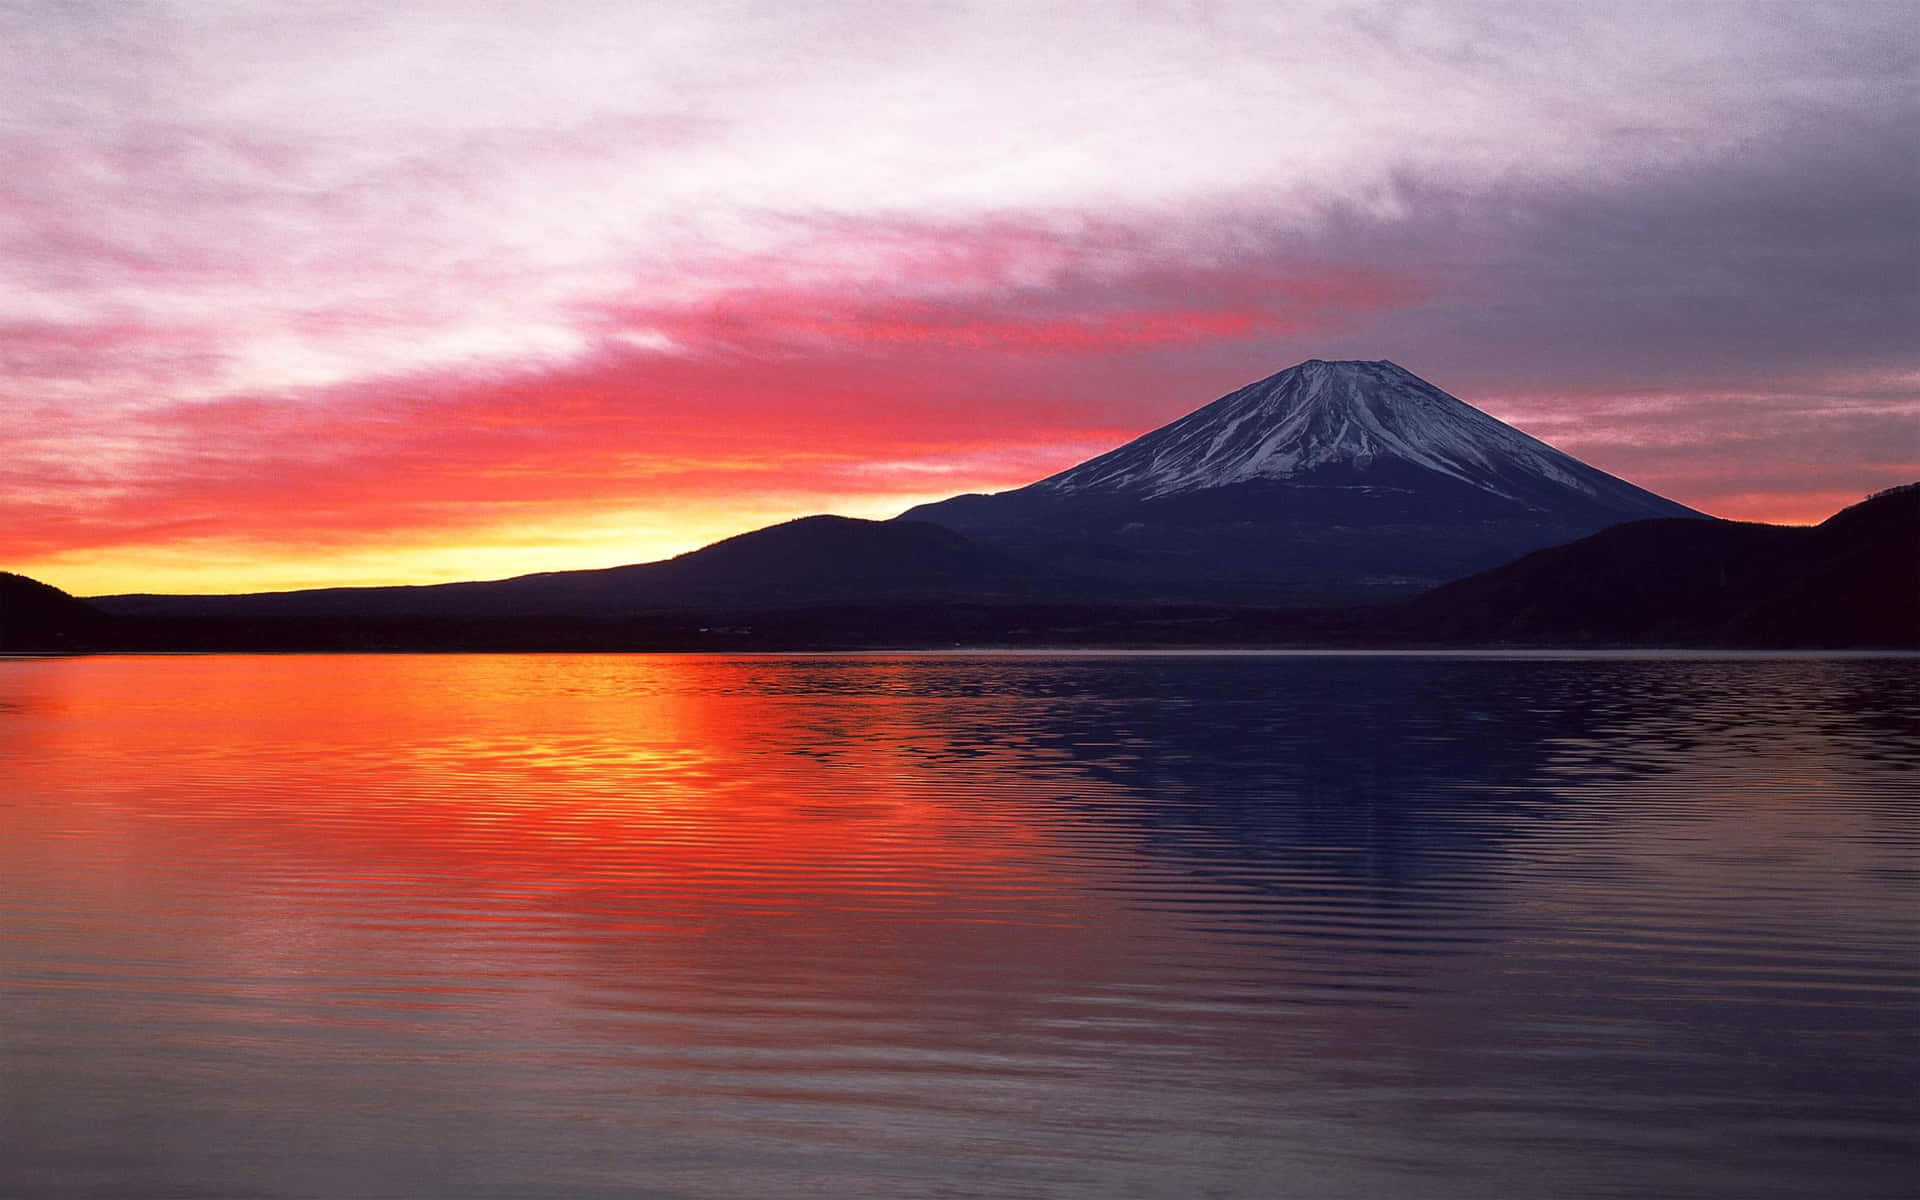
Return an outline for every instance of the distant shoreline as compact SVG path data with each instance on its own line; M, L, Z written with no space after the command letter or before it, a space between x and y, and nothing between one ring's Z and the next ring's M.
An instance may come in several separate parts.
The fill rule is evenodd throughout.
M1166 658L1461 658L1530 660L1623 660L1657 658L1701 660L1840 659L1888 659L1920 661L1920 649L1890 647L1784 648L1657 646L1572 647L1568 646L1506 647L1382 647L1164 646L981 646L824 649L505 649L483 650L441 649L166 649L0 650L0 661L132 657L473 656L787 658L956 658L960 657L1043 658L1161 657Z

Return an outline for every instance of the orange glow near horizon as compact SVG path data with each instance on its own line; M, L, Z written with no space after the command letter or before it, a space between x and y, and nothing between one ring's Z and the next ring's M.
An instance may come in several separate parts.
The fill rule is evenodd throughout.
M400 3L373 6L119 5L28 5L0 22L0 101L0 565L81 595L433 583L657 560L771 523L822 512L884 518L930 498L1027 485L1305 359L1387 359L1594 466L1704 512L1746 519L1813 522L1867 493L1920 477L1920 366L1912 348L1913 132L1886 49L1910 34L1899 6L1858 5L1806 20L1779 6L1663 6L1661 17L1589 4L1575 21L1308 5L1143 6L569 5Z
M93 551L59 552L9 568L82 597L142 592L169 594L218 594L344 586L394 586L497 579L538 572L595 569L667 559L744 532L819 512L884 521L915 505L969 490L999 490L1025 481L962 481L950 492L904 493L849 500L838 493L792 497L789 507L679 507L650 510L558 513L544 521L461 529L456 542L438 544L395 540L305 548L226 540L190 541L118 547L106 563ZM1788 495L1743 494L1718 500L1711 515L1731 520L1800 525L1814 525L1864 496L1838 492Z
M54 553L17 571L84 597L141 592L168 594L220 594L346 586L395 586L498 579L539 572L597 569L666 559L754 529L821 512L871 519L886 519L913 505L943 498L946 493L861 498L852 503L838 494L791 497L789 507L712 504L618 511L574 510L553 513L545 518L436 532L445 542L391 538L357 544L300 547L221 539L116 547L108 564L93 550Z
M1414 285L1399 277L1299 263L1238 271L1152 270L1130 303L1073 301L1000 284L1008 258L1061 252L1015 229L940 244L922 297L744 285L702 302L600 307L580 317L596 348L567 363L514 370L442 369L336 384L297 400L242 396L144 405L85 421L54 407L0 418L0 453L15 450L16 474L0 491L17 518L0 529L0 564L83 596L143 591L205 593L441 582L654 561L769 524L822 512L881 519L956 493L1016 488L1111 448L1172 416L1167 399L1245 383L1231 367L1188 368L1180 358L1406 302ZM57 422L63 439L50 453L43 428Z
M1301 262L1190 270L1141 267L1129 303L1003 285L1004 255L1037 255L1045 244L1005 231L964 240L936 265L964 287L942 298L745 286L701 302L600 306L580 318L594 348L564 362L485 370L470 364L331 384L295 394L152 400L95 414L51 404L0 410L0 450L12 468L0 487L0 565L82 596L132 592L215 593L448 582L656 561L776 522L824 512L879 519L958 493L1016 488L1114 447L1277 368L1267 345L1377 318L1420 303L1437 282ZM1718 406L1737 402L1775 413L1726 452L1756 460L1798 444L1807 418L1791 396L1583 393L1489 397L1455 383L1463 398L1599 467L1718 517L1813 524L1869 491L1920 475L1920 458L1890 444L1865 475L1857 463L1778 463L1751 480L1701 448L1723 434ZM1898 420L1901 402L1852 402L1867 420Z
M0 566L82 596L128 593L227 593L339 586L386 586L503 578L536 572L601 568L666 559L766 525L824 512L880 520L957 493L1015 488L1111 448L1141 430L1069 430L1044 440L996 449L989 442L941 449L922 442L843 444L838 455L785 454L769 443L732 461L710 456L650 461L617 450L574 444L570 461L509 460L522 449L504 444L500 454L451 452L445 461L355 494L355 480L395 470L412 447L370 455L368 461L303 478L297 465L274 476L164 491L148 488L104 503L88 518L58 517L39 529L0 533ZM1569 451L1720 518L1781 524L1816 524L1868 493L1820 486L1820 479L1774 491L1735 490L1738 481L1681 477L1677 489L1632 469L1634 456L1613 445L1587 447L1574 443ZM1920 462L1905 473L1920 478Z

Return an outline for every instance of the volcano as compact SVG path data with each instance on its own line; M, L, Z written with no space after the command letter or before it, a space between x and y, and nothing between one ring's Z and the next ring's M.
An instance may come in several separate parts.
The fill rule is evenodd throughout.
M899 519L935 523L1047 567L1158 600L1223 599L1270 603L1339 604L1390 601L1626 521L1703 515L1575 459L1459 400L1392 362L1315 360L1258 381L1107 453L1023 488L991 495L966 495L914 508Z
M128 617L221 620L619 620L647 614L876 606L1018 605L1331 607L1393 601L1630 520L1701 515L1588 466L1450 396L1392 363L1312 360L1250 385L1122 447L1027 487L994 495L967 495L915 509L887 523L819 515L753 531L664 562L417 587L342 588L235 596L114 595L93 601L106 613Z

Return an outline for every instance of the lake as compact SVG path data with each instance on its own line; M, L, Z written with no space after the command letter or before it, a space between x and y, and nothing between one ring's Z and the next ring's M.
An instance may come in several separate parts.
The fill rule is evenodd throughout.
M0 660L0 1195L42 1197L1889 1197L1910 1195L1920 1158L1920 662L1910 658L1562 655L891 655L887 656L204 656Z

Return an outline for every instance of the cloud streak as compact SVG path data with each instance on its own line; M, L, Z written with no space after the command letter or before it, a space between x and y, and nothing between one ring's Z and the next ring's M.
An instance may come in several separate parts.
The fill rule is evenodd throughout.
M857 5L128 5L0 6L0 437L4 564L89 592L137 584L131 567L177 588L385 580L637 560L804 510L887 512L939 492L1024 483L1305 356L1391 357L1483 407L1678 499L1730 515L1813 519L1842 499L1916 474L1914 39L1904 5L1528 6L1140 4L1088 13L993 4L867 8Z

